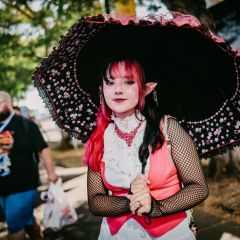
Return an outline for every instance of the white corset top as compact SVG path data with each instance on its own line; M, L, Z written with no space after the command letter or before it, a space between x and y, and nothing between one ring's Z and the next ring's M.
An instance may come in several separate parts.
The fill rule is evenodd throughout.
M135 114L132 115L123 119L117 118L112 115L112 119L114 122L109 124L104 133L104 145L103 160L105 164L105 177L109 184L118 187L129 188L132 180L140 173L141 173L142 165L139 159L139 153L138 153L140 145L142 144L146 123L144 116L138 111L136 118ZM129 147L125 141L116 134L114 124L117 124L117 127L123 132L130 132L136 128L142 119L142 123L137 132L130 147ZM147 160L146 170L144 171L148 172L149 167L149 163L150 155Z

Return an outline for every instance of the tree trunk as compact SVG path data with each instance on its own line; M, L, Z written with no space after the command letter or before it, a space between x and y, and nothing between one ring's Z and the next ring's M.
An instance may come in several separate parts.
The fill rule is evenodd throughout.
M212 15L208 9L206 7L206 2L203 0L162 0L162 2L166 5L169 10L174 11L181 12L185 14L190 14L194 16L199 19L199 21L209 28L213 31L215 31L216 27L215 21Z

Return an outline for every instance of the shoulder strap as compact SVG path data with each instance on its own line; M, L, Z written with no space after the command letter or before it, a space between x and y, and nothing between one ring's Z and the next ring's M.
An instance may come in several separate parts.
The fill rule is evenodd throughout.
M169 115L164 115L163 120L163 131L166 141L167 145L170 145L171 144L170 139L168 133L168 121Z
M167 147L169 154L170 157L174 164L175 164L173 159L172 158L171 145L171 141L168 134L168 119L170 118L177 119L169 115L164 115L161 120L161 123L160 124L163 134L164 135L167 146Z
M161 120L161 128L163 132L163 134L165 138L167 145L171 145L171 141L168 134L168 119L171 118L175 119L175 118L169 115L164 115Z

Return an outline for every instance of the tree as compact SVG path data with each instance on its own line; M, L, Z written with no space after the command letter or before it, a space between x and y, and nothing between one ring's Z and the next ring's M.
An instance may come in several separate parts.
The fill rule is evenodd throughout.
M0 0L0 43L0 50L1 54L0 59L0 89L8 91L15 97L19 97L21 94L31 82L31 76L35 68L39 62L44 56L48 55L52 47L57 44L60 35L66 32L66 31L76 20L80 16L91 15L99 12L99 6L95 0L42 0L38 1L30 0Z

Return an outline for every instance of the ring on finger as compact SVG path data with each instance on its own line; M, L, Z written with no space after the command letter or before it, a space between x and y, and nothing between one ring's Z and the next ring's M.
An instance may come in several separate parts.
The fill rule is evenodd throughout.
M142 201L138 201L138 208L141 208L143 206L141 202Z

